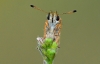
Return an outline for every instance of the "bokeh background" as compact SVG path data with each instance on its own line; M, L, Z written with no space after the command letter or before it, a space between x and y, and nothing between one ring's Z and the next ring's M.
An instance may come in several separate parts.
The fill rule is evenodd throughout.
M58 13L60 13L67 12L76 9L77 11L77 13L69 15L63 15L59 16L62 18L63 26L62 24L61 38L60 43L61 41L60 47L61 47L58 52L55 59L54 64L100 64L100 16L100 1L98 0L1 0L0 3L0 64L42 64L43 60L42 57L39 52L36 48L37 44L36 37L39 36L43 36L43 31L44 23L46 19L46 14L40 11L34 9L30 7L30 4L33 4L38 7L44 10L49 12L51 10L56 11L57 9Z

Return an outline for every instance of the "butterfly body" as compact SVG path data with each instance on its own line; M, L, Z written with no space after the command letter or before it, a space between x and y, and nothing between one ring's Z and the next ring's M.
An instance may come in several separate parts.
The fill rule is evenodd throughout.
M57 12L52 12L48 13L48 14L46 22L45 20L44 31L44 38L51 38L55 40L57 43L59 39L56 39L60 37L60 32L62 23L61 25L61 21L62 22L60 17L58 16Z

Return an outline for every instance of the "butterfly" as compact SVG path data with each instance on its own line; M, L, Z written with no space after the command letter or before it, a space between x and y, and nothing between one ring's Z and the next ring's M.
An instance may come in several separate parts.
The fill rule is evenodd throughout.
M32 5L30 5L31 7L37 10L41 11L45 13L47 13L46 22L45 20L44 28L44 32L43 39L47 38L51 38L56 42L57 42L58 45L59 43L60 37L62 25L62 21L60 16L59 15L67 14L71 14L77 12L76 10L70 11L65 13L59 14L56 12L58 11L54 12L53 11L47 12L41 9L36 6Z

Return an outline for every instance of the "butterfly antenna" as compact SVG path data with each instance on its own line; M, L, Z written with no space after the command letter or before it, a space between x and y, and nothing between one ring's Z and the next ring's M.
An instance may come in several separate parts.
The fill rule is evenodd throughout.
M37 10L41 11L45 13L49 13L33 5L31 5L29 6Z
M72 10L74 11L65 12L67 13L63 13L60 15L67 14L71 14L77 12L77 10Z

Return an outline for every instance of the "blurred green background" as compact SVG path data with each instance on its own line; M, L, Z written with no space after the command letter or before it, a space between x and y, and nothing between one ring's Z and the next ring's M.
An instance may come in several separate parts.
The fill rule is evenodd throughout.
M43 31L44 23L46 19L46 14L42 12L31 8L29 4L33 4L42 9L49 12L51 10L56 11L57 9L58 13L60 13L67 12L76 9L78 12L74 14L68 15L61 15L62 21L63 22L61 36L61 47L58 52L54 62L54 64L100 64L100 16L100 1L98 0L1 0L0 3L0 64L42 64L43 60L42 61L42 57L39 52L36 48L37 44L36 37L39 36L43 36Z

